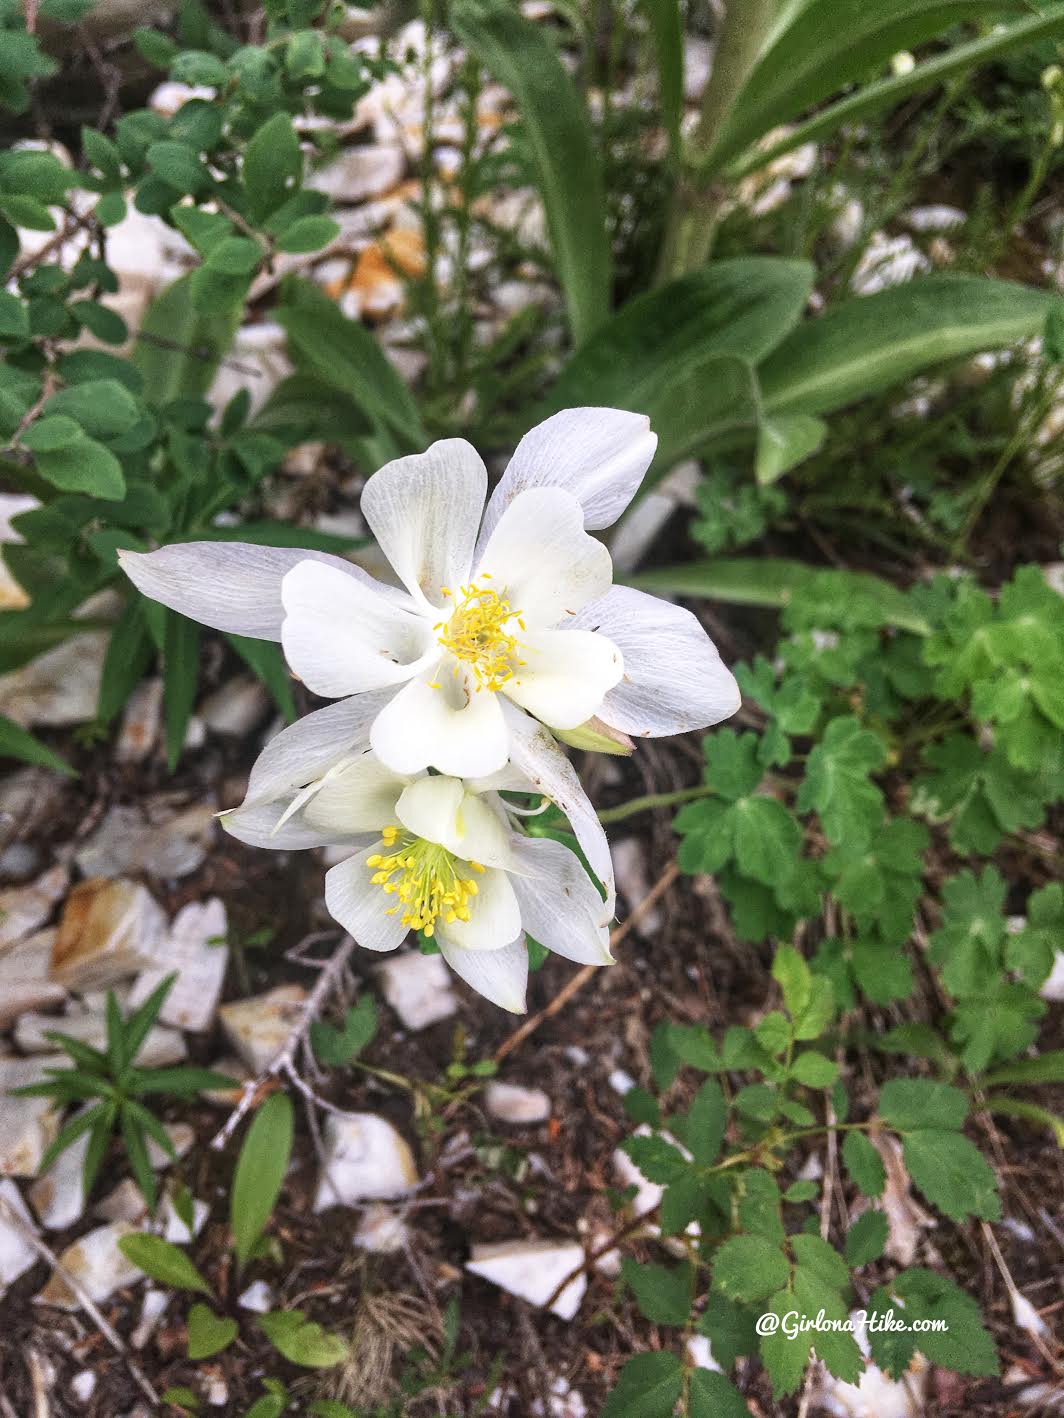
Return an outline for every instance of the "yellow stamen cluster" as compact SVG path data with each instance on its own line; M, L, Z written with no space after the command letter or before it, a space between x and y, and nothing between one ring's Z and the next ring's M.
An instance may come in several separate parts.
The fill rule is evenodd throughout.
M371 883L380 886L386 894L397 896L397 902L386 911L390 916L402 912L402 924L432 938L439 916L448 924L470 920L472 899L479 893L474 876L460 876L458 868L467 868L481 875L485 867L477 862L462 862L444 847L403 832L394 824L382 830L382 841L387 851L367 857L367 866L372 869Z
M493 589L476 581L460 588L458 595L445 586L440 589L446 599L454 601L454 610L449 619L438 624L439 644L460 661L470 665L477 681L477 687L496 692L512 679L516 668L526 663L518 657L519 645L512 628L526 629L520 611L514 609L506 598ZM479 581L491 579L487 572Z

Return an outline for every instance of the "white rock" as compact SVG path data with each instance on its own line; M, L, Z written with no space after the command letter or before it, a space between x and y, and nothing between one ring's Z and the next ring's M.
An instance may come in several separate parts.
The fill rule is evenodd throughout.
M1054 962L1051 972L1041 987L1039 993L1041 998L1052 1003L1064 1002L1064 950L1057 950L1054 958Z
M96 1389L97 1379L92 1370L81 1370L73 1379L70 1386L73 1397L79 1402L83 1404L89 1403Z
M565 1376L558 1376L551 1380L546 1409L539 1398L533 1401L530 1411L534 1418L587 1418L587 1406L582 1394L572 1388Z
M208 1218L210 1209L207 1203L197 1198L192 1198L193 1214L191 1231L183 1219L179 1216L174 1204L172 1194L168 1191L163 1200L160 1216L163 1238L169 1242L179 1245L186 1245L199 1236Z
M130 1336L133 1349L140 1350L145 1347L170 1303L171 1295L166 1291L150 1288L144 1293L138 1325Z
M967 220L967 214L961 209L943 204L937 204L912 208L901 216L902 222L912 230L921 233L950 231L962 226Z
M56 932L53 928L38 932L14 946L0 958L0 1030L7 1028L25 1012L62 1004L67 1000L67 993L63 986L49 979L48 974Z
M144 1273L123 1256L118 1244L122 1238L135 1232L135 1228L123 1222L114 1222L89 1232L61 1253L58 1258L61 1264L81 1285L93 1301L99 1303L107 1299L116 1291L144 1278ZM37 1302L66 1310L78 1310L80 1301L60 1273L56 1272L42 1291L35 1297Z
M91 1140L87 1131L62 1152L50 1168L33 1183L29 1190L29 1198L44 1228L51 1231L62 1231L75 1224L83 1215L86 1202L83 1180L84 1160Z
M273 1307L275 1301L274 1290L264 1281L260 1280L252 1283L239 1297L238 1304L242 1309L255 1313L268 1313Z
M549 1118L551 1110L551 1099L542 1089L529 1088L496 1080L488 1084L484 1094L484 1101L488 1112L497 1119L515 1125L531 1125L543 1122Z
M813 1403L822 1407L836 1418L922 1418L925 1413L929 1378L929 1367L922 1355L916 1354L906 1374L896 1381L888 1377L873 1363L869 1362L856 1385L837 1379L822 1368L818 1371L818 1384L813 1393ZM864 1318L860 1311L851 1312L854 1338L866 1360L869 1355L869 1346Z
M623 1069L617 1068L609 1074L608 1081L612 1089L623 1097L625 1095L637 1086L636 1080Z
M687 36L684 44L683 75L684 98L687 103L694 103L698 101L707 82L712 68L714 46L708 41L692 36Z
M451 974L440 955L425 955L416 950L391 956L376 969L385 999L398 1015L405 1028L418 1031L454 1014L457 1008L457 1001L451 986Z
M514 1240L498 1243L474 1245L471 1258L465 1265L466 1270L537 1306L545 1305L559 1284L584 1264L584 1248L576 1242ZM582 1270L561 1292L551 1307L551 1312L566 1320L572 1320L578 1311L587 1287L587 1275Z
M24 727L64 727L82 723L95 718L104 657L109 636L101 631L75 636L16 670L0 677L0 712Z
M164 680L156 675L141 682L133 692L127 703L115 745L115 760L123 764L140 763L148 757L159 738L162 722Z
M219 1020L230 1043L254 1074L258 1074L269 1065L284 1046L293 1027L299 1022L306 1003L306 990L297 984L280 985L264 994L225 1005L219 1010Z
M402 1218L391 1208L381 1203L374 1203L366 1208L354 1235L354 1242L361 1248L374 1253L389 1254L402 1250L409 1240L409 1230Z
M0 952L5 952L43 925L51 914L56 903L69 887L69 873L64 866L55 866L47 871L35 881L27 885L10 888L0 892Z
M341 1117L331 1113L326 1120L324 1137L325 1160L314 1203L315 1213L337 1205L350 1205L361 1201L387 1199L407 1195L416 1187L418 1180L417 1167L410 1147L390 1122L376 1115L360 1113Z
M712 1353L711 1343L705 1335L695 1334L688 1338L686 1348L689 1363L695 1367L723 1373L721 1365L717 1362Z
M139 1223L147 1217L148 1211L147 1204L137 1184L131 1177L126 1177L94 1207L94 1214L108 1221L116 1222Z
M1018 1328L1042 1338L1048 1338L1050 1334L1049 1327L1031 1302L1017 1290L1010 1291L1010 1298L1015 1322Z
M149 815L137 807L120 805L112 808L100 827L76 853L75 860L82 872L89 876L110 877L146 874L158 880L169 880L189 875L202 865L215 837L214 811L209 804L196 804L175 814L158 807Z
M611 853L618 888L630 908L634 908L648 895L651 885L647 871L645 844L641 838L627 837L611 843ZM648 939L661 929L663 919L661 911L655 906L641 914L635 926L636 932Z
M17 1024L14 1036L16 1044L25 1053L53 1052L57 1046L45 1037L47 1032L60 1031L100 1051L107 1048L107 1030L105 1017L101 1013L78 1010L61 1016L31 1012L22 1015ZM180 1031L153 1025L137 1054L136 1063L145 1068L160 1067L180 1062L187 1057L187 1049Z
M195 1143L195 1131L190 1125L183 1123L164 1124L164 1129L170 1140L173 1150L173 1155L165 1151L154 1138L149 1137L146 1144L149 1163L154 1170L163 1170L184 1158Z
M245 1065L237 1058L225 1057L211 1064L211 1071L233 1079L233 1087L229 1089L222 1088L204 1091L200 1096L206 1101L229 1110L239 1102L243 1085L251 1076Z
M406 154L399 143L375 143L363 146L348 148L326 166L311 175L305 183L306 187L325 194L337 202L355 203L389 192L399 183L406 169Z
M227 945L208 943L227 936L227 921L224 903L218 898L211 898L205 902L188 904L180 910L158 948L156 962L138 976L130 995L130 1006L135 1008L169 975L176 972L177 976L164 1003L160 1016L162 1022L190 1032L203 1032L212 1026L224 980L229 956Z
M36 1263L38 1256L21 1228L14 1223L7 1212L8 1207L31 1234L36 1234L37 1228L14 1182L5 1177L0 1183L0 1198L6 1206L0 1206L0 1297L9 1286Z
M169 120L187 103L194 100L213 100L216 96L216 89L206 86L195 86L173 81L166 81L158 86L152 93L148 101L148 107Z
M220 1375L211 1375L209 1379L205 1397L208 1405L218 1407L224 1407L228 1402L229 1395L226 1381Z
M269 696L262 682L249 676L238 676L207 697L197 711L208 730L221 736L240 737L250 733L265 718L270 706Z
M48 1098L0 1096L0 1175L32 1177L37 1174L44 1153L58 1134L60 1118ZM0 1092L44 1081L44 1069L49 1066L66 1067L71 1061L64 1055L49 1055L30 1059L0 1059Z
M102 989L135 972L149 961L166 926L165 914L144 886L131 881L94 878L76 886L66 900L52 954L50 977L64 986L80 990Z

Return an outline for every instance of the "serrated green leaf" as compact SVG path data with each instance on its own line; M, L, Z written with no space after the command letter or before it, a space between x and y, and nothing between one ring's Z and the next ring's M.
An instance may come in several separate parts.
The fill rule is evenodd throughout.
M846 1133L842 1150L844 1163L851 1178L864 1196L873 1198L882 1195L886 1180L884 1163L878 1151L863 1133L851 1130Z
M971 1215L993 1221L1000 1219L1001 1206L994 1174L978 1149L961 1133L930 1128L924 1128L904 1135L903 1155L906 1167L914 1183L934 1206L952 1219L960 1221Z
M868 776L885 763L886 751L882 741L855 718L846 716L831 720L810 754L797 802L801 811L817 810L828 839L833 845L868 841L883 819L883 794Z
M622 1262L622 1275L634 1293L640 1312L654 1324L683 1326L689 1318L693 1296L694 1271L689 1262L668 1266L638 1263L629 1257L623 1257Z
M869 1209L856 1219L847 1232L844 1250L846 1262L853 1268L878 1260L883 1253L888 1234L888 1221L884 1212Z
M620 1372L617 1384L609 1395L599 1418L671 1418L680 1395L683 1379L682 1367L678 1356L668 1352L638 1354L628 1360Z
M787 1257L778 1246L763 1236L751 1235L738 1235L728 1239L716 1251L713 1261L714 1285L730 1298L742 1301L752 1301L762 1299L772 1294L786 1284L790 1273Z

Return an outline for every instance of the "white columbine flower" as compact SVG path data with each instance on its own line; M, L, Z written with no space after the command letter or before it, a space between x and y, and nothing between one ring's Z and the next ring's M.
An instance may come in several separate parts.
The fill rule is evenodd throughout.
M485 508L487 476L483 461L464 439L443 440L420 454L394 460L368 479L360 503L365 520L404 589L384 585L344 560L315 552L216 542L175 544L149 554L120 553L122 564L141 592L198 621L232 633L280 640L290 667L314 693L331 698L384 692L371 731L371 745L383 764L408 775L431 767L456 778L478 778L497 772L514 756L514 740L530 737L530 719L565 733L594 718L622 735L655 736L706 727L736 712L739 690L698 621L686 611L629 588L614 587L608 550L588 533L613 523L637 491L657 445L645 416L590 407L558 413L526 434Z
M546 947L578 963L601 965L611 962L607 925L612 914L575 854L558 841L525 837L497 789L532 791L531 785L511 769L492 780L472 783L443 775L400 775L385 767L366 746L369 716L349 723L355 747L330 763L315 751L304 719L269 743L253 769L245 803L221 818L228 831L250 845L288 849L330 844L350 847L352 854L326 873L325 898L328 909L362 947L382 952L397 948L411 929L435 939L447 963L484 997L513 1012L523 1012L528 966L525 930ZM351 715L346 703L332 710Z

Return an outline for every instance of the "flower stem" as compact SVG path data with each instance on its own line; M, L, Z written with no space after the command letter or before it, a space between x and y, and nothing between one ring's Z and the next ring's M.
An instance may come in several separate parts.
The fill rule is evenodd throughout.
M600 811L598 815L600 822L604 824L620 821L644 811L681 804L712 794L714 790L705 784L690 788L656 794L651 794L635 798L611 808Z

